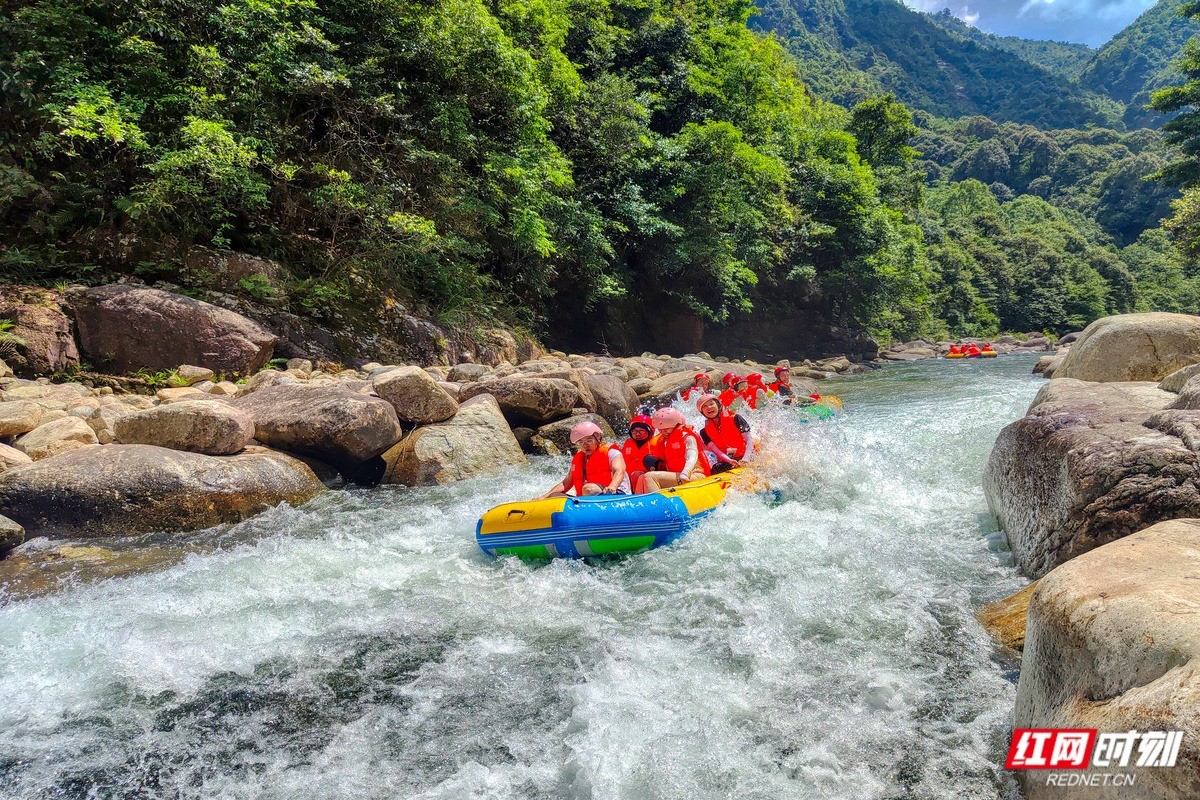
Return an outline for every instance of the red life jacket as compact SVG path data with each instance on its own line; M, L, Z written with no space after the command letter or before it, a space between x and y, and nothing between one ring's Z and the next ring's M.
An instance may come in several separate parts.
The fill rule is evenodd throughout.
M952 354L960 354L961 352L960 348L956 345L951 345L949 352Z
M644 460L646 456L652 453L657 442L657 436L650 436L645 443L640 445L633 438L627 438L622 447L622 452L625 462L627 474L646 471Z
M792 387L779 381L775 381L768 385L769 390L777 394L784 396L792 396L793 392Z
M678 473L682 472L686 462L686 439L689 437L695 440L698 458L696 464L703 472L706 477L711 473L708 460L704 455L705 445L699 436L689 427L680 424L667 437L661 437L655 455L665 462L665 470L669 472Z
M756 409L759 393L759 389L754 386L748 386L747 390L737 393L747 402L749 409Z
M710 440L724 453L728 454L728 449L733 448L735 452L732 458L739 459L744 458L747 444L743 433L739 430L733 415L722 411L717 420L710 419L706 420L704 430Z
M718 399L722 406L728 408L735 401L738 396L736 392L732 389L726 389L719 394Z
M682 395L682 399L687 402L693 394L702 394L707 391L705 388L694 384L685 389Z
M583 496L583 488L586 483L592 483L606 488L612 480L612 472L609 456L610 451L618 449L612 445L599 447L584 463L584 455L581 451L574 454L572 462L572 485L575 490L576 496Z
M979 348L975 345L971 345L967 350L967 356L978 356L981 352Z

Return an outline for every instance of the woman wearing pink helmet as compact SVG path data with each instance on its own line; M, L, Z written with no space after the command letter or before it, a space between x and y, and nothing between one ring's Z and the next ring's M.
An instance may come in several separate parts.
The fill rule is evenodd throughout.
M654 454L657 459L659 469L648 472L642 477L638 491L647 493L654 492L710 475L709 460L702 456L704 446L698 435L686 425L682 413L670 406L654 412L652 421L659 434Z
M585 420L574 426L570 435L571 442L576 446L577 450L572 459L570 471L565 479L537 499L565 495L573 491L575 496L583 496L605 494L630 494L630 481L626 473L624 457L620 448L604 443L602 430L595 423Z

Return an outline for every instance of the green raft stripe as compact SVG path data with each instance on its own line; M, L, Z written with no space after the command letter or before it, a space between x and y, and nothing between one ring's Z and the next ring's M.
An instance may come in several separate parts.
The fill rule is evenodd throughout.
M631 552L646 549L652 546L655 540L655 536L634 536L626 537L587 540L589 546L596 555L624 552Z
M513 555L523 558L550 558L551 554L545 545L527 545L523 546L517 546L496 548L494 552L498 555Z

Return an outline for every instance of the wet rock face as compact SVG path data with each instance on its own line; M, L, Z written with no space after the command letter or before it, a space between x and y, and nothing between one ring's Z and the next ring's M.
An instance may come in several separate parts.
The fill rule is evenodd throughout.
M75 538L126 536L158 531L190 531L247 518L269 506L285 502L299 505L325 488L305 463L280 453L215 457L145 445L113 445L78 449L0 473L0 514L24 526L28 536L63 536Z
M1070 378L1098 382L1125 381L1160 381L1177 370L1200 361L1200 317L1174 313L1146 313L1121 315L1102 318L1089 325L1072 345L1063 361L1054 372L1055 379Z
M1018 565L1031 577L1039 577L1072 558L1162 520L1200 515L1200 459L1184 437L1189 420L1165 409L1176 397L1149 383L1101 384L1057 378L1042 388L1028 416L1006 427L996 441L985 473L984 486L990 506L1004 529Z
M489 395L479 395L460 406L457 413L448 421L418 428L383 455L387 466L383 481L414 486L443 484L458 480L492 473L528 463L514 434L510 429L495 399Z
M234 406L249 413L254 421L256 439L272 447L312 456L344 470L363 463L381 454L401 439L403 432L393 406L378 398L340 388L294 383L280 383L260 389L233 401Z
M1200 569L1200 519L1166 521L1083 555L1054 570L1039 582L1030 605L1014 725L1023 728L1094 728L1104 732L1175 730L1184 732L1177 768L1128 770L1138 776L1134 787L1089 787L1085 793L1070 795L1047 785L1037 772L1018 773L1029 800L1048 798L1200 798L1200 597L1196 585Z
M110 285L75 291L70 296L82 350L88 360L107 371L127 373L140 369L159 370L173 369L183 362L226 374L251 374L269 362L277 337L239 314L202 301L160 290L129 286Z

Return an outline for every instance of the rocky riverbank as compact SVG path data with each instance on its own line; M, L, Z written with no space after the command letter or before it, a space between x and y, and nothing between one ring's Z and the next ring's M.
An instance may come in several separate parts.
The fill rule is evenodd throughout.
M1138 770L1135 786L1070 789L1047 785L1038 771L1017 773L1030 800L1045 798L1171 798L1200 796L1200 587L1200 377L1200 317L1174 314L1136 314L1101 319L1089 326L1044 372L1052 376L1035 398L1026 417L1004 428L996 443L984 479L989 503L1005 531L1018 567L1038 581L1036 588L987 611L996 631L1018 645L1013 628L1023 627L1024 650L1014 727L1094 728L1105 731L1183 730L1178 767ZM1029 604L1026 625L1017 624L1024 601Z
M52 294L46 290L24 289L6 355L23 372L54 371L57 378L20 379L0 360L0 555L35 537L95 540L153 532L196 530L243 519L278 503L299 504L340 483L441 484L526 464L526 455L569 453L569 429L583 418L595 421L612 437L624 432L633 413L667 403L701 371L719 388L725 372L771 374L772 366L699 354L671 357L648 353L628 358L547 352L532 342L512 341L485 354L491 363L475 363L472 352L458 351L462 363L402 364L365 363L354 368L302 358L271 360L278 337L247 317L192 298L137 286L106 286ZM865 368L841 357L793 364L796 389L808 393L824 378ZM106 365L113 373L71 372L70 365L91 358Z

